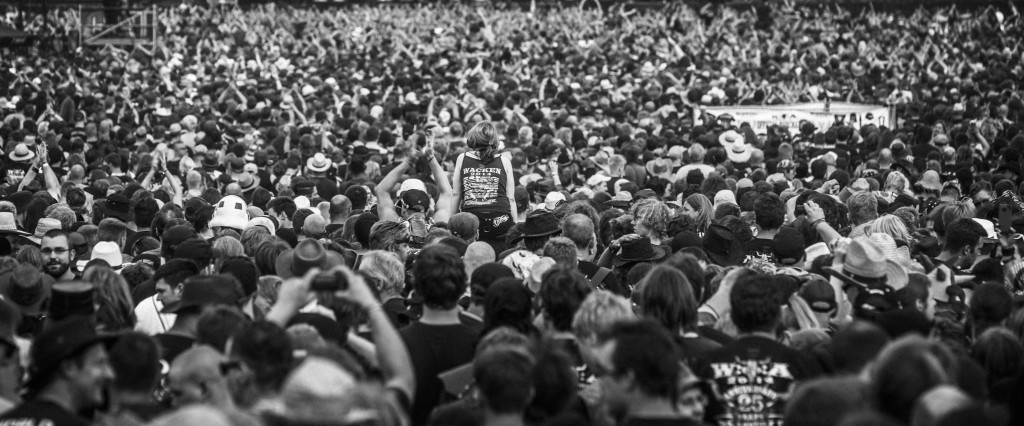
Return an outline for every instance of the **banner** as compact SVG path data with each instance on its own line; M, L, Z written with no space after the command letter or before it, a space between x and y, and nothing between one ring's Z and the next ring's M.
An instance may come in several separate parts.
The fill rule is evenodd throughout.
M704 111L717 117L727 113L734 117L734 126L738 127L743 123L749 123L757 135L767 134L767 128L771 125L788 127L791 135L798 135L800 121L807 120L817 127L819 131L825 131L838 122L858 129L862 126L871 124L893 128L896 113L886 106L833 102L827 105L823 102L768 106L731 106L705 107ZM694 122L703 124L699 110L694 110Z

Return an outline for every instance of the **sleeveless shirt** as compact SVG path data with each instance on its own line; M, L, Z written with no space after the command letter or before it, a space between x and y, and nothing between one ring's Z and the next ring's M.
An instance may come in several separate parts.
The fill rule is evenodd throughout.
M462 186L462 197L461 210L468 212L509 212L511 208L507 194L507 188L508 176L500 156L496 156L485 162L477 158L474 153L468 153L463 155L461 174Z

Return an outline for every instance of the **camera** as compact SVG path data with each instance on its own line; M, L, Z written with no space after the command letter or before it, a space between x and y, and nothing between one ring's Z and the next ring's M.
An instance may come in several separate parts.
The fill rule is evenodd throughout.
M319 273L312 281L310 287L313 292L332 292L340 290L347 290L349 287L349 283L346 276L343 271L328 271Z

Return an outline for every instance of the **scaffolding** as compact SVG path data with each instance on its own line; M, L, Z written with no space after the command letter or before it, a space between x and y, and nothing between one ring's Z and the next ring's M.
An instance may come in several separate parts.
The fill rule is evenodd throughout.
M80 26L80 46L102 46L106 45L121 46L146 46L151 47L156 44L159 31L159 24L156 5L145 8L137 9L122 9L123 12L128 13L128 17L112 23L107 21L110 10L90 8L79 6Z

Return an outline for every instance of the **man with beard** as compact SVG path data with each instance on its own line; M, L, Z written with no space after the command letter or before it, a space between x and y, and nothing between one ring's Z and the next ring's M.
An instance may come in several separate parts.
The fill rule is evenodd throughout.
M70 268L72 260L75 258L75 250L71 247L68 232L58 229L47 231L41 241L40 250L44 261L43 270L57 281L63 281L75 279L74 269Z

